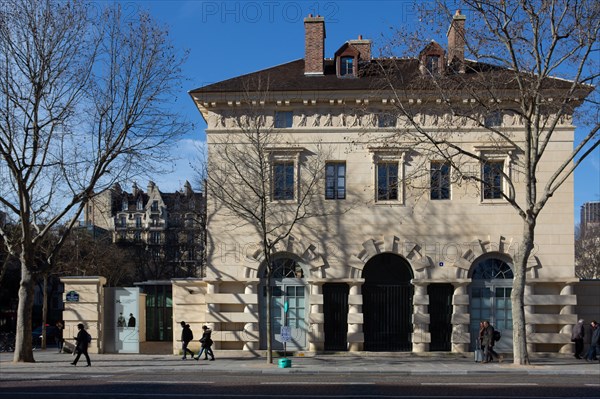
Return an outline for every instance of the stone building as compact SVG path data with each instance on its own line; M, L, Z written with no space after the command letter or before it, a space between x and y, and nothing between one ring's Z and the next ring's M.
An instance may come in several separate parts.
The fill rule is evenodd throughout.
M506 337L497 344L501 352L512 352L511 296L514 262L523 228L521 219L500 194L510 188L505 176L514 176L521 155L514 146L493 144L485 139L485 129L493 126L519 138L523 120L502 106L514 100L508 89L495 112L476 117L442 113L442 100L427 84L427 74L475 74L501 82L502 71L464 59L465 16L456 14L448 34L448 50L433 41L415 58L373 59L370 40L359 37L343 44L330 59L324 57L325 20L318 16L305 18L305 58L195 89L189 92L207 123L208 158L217 156L215 149L223 135L239 132L239 122L260 110L265 126L284 137L280 147L272 149L271 164L274 182L272 190L273 201L298 201L305 159L327 145L331 152L324 164L322 202L348 208L341 213L300 223L278 250L273 284L273 331L277 350L281 325L291 327L292 341L287 344L288 351L471 351L476 343L480 320L487 319ZM206 323L214 327L213 339L220 350L258 351L266 348L265 267L255 245L259 240L251 226L240 223L209 195L207 205L208 265L206 277L199 281L173 280L174 319L181 320L189 309L195 309L194 331ZM525 298L529 350L541 352L570 351L569 328L577 320L573 250L574 225L573 204L573 180L571 176L548 204L539 220L535 254L528 265ZM419 124L430 130L456 134L459 144L479 153L485 162L469 162L478 184L454 178L451 165L444 160L389 139L395 132L415 133L411 123L392 112L397 100L414 107ZM551 143L551 153L539 167L551 171L572 151L574 127L569 116L559 121L560 140ZM380 65L389 65L395 85L403 85L403 99L381 85ZM451 99L467 110L475 101L464 92ZM511 180L517 193L524 191L523 181Z
M204 242L204 197L202 193L195 193L192 189L190 183L186 182L183 191L172 193L163 193L153 182L149 182L146 193L134 183L131 193L125 191L117 184L112 188L96 195L90 203L86 204L84 215L85 226L95 226L108 231L113 235L113 242L138 244L146 254L143 258L144 262L161 264L161 267L152 268L147 275L141 277L145 280L154 280L178 277L202 277Z
M145 295L146 323L144 340L153 341L171 341L173 337L172 287L170 279L177 278L199 278L204 276L205 208L205 198L203 194L194 192L190 183L186 182L182 190L171 193L161 192L155 183L149 182L145 192L135 183L131 192L124 191L119 184L94 196L84 209L84 222L86 226L92 225L103 229L112 234L114 242L130 249L135 263L137 284Z

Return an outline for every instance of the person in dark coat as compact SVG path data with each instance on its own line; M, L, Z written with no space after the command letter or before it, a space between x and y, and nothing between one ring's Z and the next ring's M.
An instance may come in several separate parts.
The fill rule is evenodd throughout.
M600 327L594 319L591 323L592 333L590 347L585 357L585 360L588 361L598 360L598 355L600 352Z
M79 360L82 353L85 357L87 362L87 367L91 367L91 363L90 358L88 354L88 348L89 342L91 338L89 334L85 329L83 324L79 323L77 326L79 331L75 338L76 342L76 346L75 350L77 354L74 360L71 364L75 366Z
M194 359L198 361L204 351L205 355L204 359L207 360L209 355L211 356L211 361L215 360L213 352L211 348L213 342L211 336L212 330L206 326L202 326L203 334L200 340L201 344L201 349L197 357Z
M496 357L500 363L502 361L502 357L495 352L493 348L495 343L494 336L494 327L487 320L483 322L484 327L482 339L482 345L484 349L484 359L483 363L487 363L492 362Z
M192 358L194 358L194 354L188 347L189 342L193 340L193 333L189 325L185 321L181 321L180 323L182 327L182 332L181 336L182 346L183 355L182 360L185 360L187 357L187 353L189 353L190 354Z
M56 340L57 344L58 353L62 353L63 352L64 344L64 339L63 335L64 325L61 321L57 321L55 325L57 330Z
M584 346L583 343L583 339L585 334L584 327L583 322L584 324L584 319L580 319L577 323L572 330L571 341L575 343L574 357L578 359L582 359L582 354Z

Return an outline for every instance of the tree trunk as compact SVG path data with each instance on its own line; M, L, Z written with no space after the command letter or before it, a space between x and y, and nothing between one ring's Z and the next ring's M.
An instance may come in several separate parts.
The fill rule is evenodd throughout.
M526 324L524 305L524 296L526 281L526 273L528 260L534 245L534 237L535 221L531 220L524 220L524 231L521 246L514 260L515 264L513 286L511 294L513 325L513 353L514 359L513 363L516 365L529 365L530 363L527 347Z
M47 323L48 301L48 276L44 274L43 281L43 293L42 316L42 332L41 349L46 349L47 343L47 334L46 327Z
M32 311L34 299L34 279L27 266L28 260L26 255L21 255L21 280L18 294L19 298L17 313L17 319L15 349L13 362L35 362L33 355L32 342Z
M270 270L267 275L267 280L266 285L267 283L266 302L266 320L267 354L267 363L270 364L273 362L272 347L272 331L271 314L272 292L272 288L270 283L271 279L270 277L271 273L270 274Z

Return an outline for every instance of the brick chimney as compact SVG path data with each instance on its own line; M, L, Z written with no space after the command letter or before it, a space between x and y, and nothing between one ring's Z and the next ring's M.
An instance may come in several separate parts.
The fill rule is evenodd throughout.
M465 72L464 60L465 46L465 23L466 17L461 14L460 10L457 10L452 21L447 34L448 40L448 61L449 65L456 63L458 67L458 71L461 73Z
M351 40L347 42L352 45L358 52L359 50L361 60L365 60L366 61L371 59L371 40L363 39L362 35L359 35L357 40Z
M325 36L326 38L324 17L319 16L313 17L311 13L305 20L304 18L305 34L305 75L323 76L324 72L324 56Z

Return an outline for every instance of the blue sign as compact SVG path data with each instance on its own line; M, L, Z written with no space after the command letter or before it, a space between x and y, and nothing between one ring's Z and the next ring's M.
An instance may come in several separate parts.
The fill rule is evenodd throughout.
M284 342L290 342L291 340L291 328L288 326L281 326L281 340L279 341Z
M439 262L439 267L443 267L444 266L444 262Z
M79 294L75 291L69 291L66 295L66 301L69 302L78 302L79 300Z

